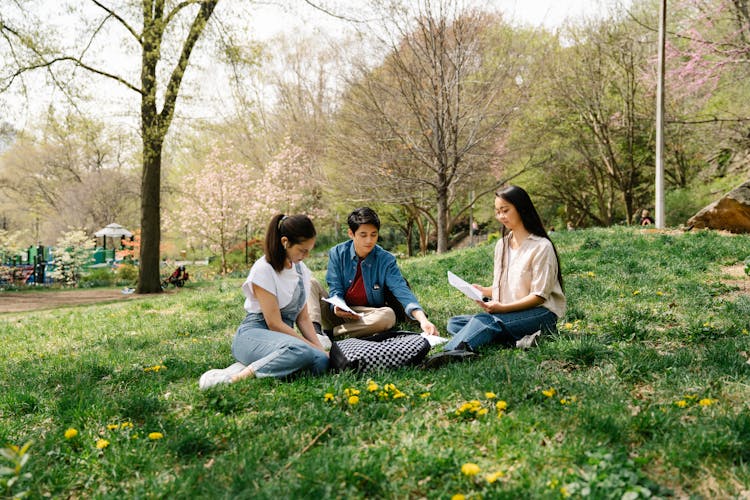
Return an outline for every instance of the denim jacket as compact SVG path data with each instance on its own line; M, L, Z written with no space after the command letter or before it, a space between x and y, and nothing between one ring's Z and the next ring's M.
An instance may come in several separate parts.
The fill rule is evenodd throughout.
M362 263L362 275L369 307L383 307L385 303L385 288L389 290L401 304L409 317L414 319L412 314L413 310L422 309L406 282L397 265L395 257L377 244ZM330 250L326 277L330 296L339 296L342 300L354 279L356 274L358 259L354 249L353 241L349 240L335 246Z

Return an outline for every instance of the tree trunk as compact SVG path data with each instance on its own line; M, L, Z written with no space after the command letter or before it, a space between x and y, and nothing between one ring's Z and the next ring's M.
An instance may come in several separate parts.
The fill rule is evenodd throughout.
M448 191L446 183L440 183L437 195L437 218L436 222L437 240L437 252L439 255L448 251L448 212L449 208L448 199ZM441 182L443 176L439 176Z
M141 240L139 260L139 276L137 293L157 293L162 292L160 280L160 188L162 141L158 138L149 137L149 134L144 132L143 149L143 167L141 189Z

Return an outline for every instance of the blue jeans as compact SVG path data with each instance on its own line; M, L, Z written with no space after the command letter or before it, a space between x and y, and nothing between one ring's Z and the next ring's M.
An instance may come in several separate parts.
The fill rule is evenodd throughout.
M251 367L256 377L283 377L302 370L307 370L315 374L324 373L328 367L328 357L324 352L309 345L300 339L286 334L261 328L253 327L243 322L235 335L232 345L232 353L236 360Z
M454 337L445 346L446 350L455 349L461 342L465 342L473 349L492 342L514 343L520 339L539 330L546 331L556 331L557 316L546 308L540 306L529 309L515 312L494 314L484 313L473 315L461 315L450 318L446 330Z

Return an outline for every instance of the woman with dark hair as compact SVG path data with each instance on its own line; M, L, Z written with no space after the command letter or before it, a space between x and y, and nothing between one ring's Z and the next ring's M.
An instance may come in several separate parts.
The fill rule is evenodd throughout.
M475 301L485 312L474 315L463 315L450 318L446 329L453 337L445 346L445 350L471 350L488 343L497 342L513 345L526 336L528 341L544 331L555 331L557 320L564 314L566 306L558 255L527 192L519 187L511 185L496 193L495 204L495 217L503 226L502 237L495 246L493 282L491 286L472 285L484 295L484 300Z
M200 377L199 385L202 390L222 383L233 383L246 378L259 377L284 377L305 369L315 374L324 373L328 366L328 355L321 345L307 310L306 299L310 292L311 272L302 261L309 255L315 243L316 232L312 221L305 215L286 216L279 214L272 218L266 233L264 255L254 263L242 288L245 298L244 307L247 314L236 332L232 345L232 353L237 362L228 368L209 370ZM295 323L302 335L298 334L294 328Z

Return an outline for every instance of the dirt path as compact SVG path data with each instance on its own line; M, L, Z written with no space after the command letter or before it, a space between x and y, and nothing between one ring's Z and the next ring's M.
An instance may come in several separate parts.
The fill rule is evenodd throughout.
M79 290L73 290L34 292L0 292L0 313L26 312L24 311L51 309L61 307L128 300L138 297L134 294L123 294L120 289L91 289Z

